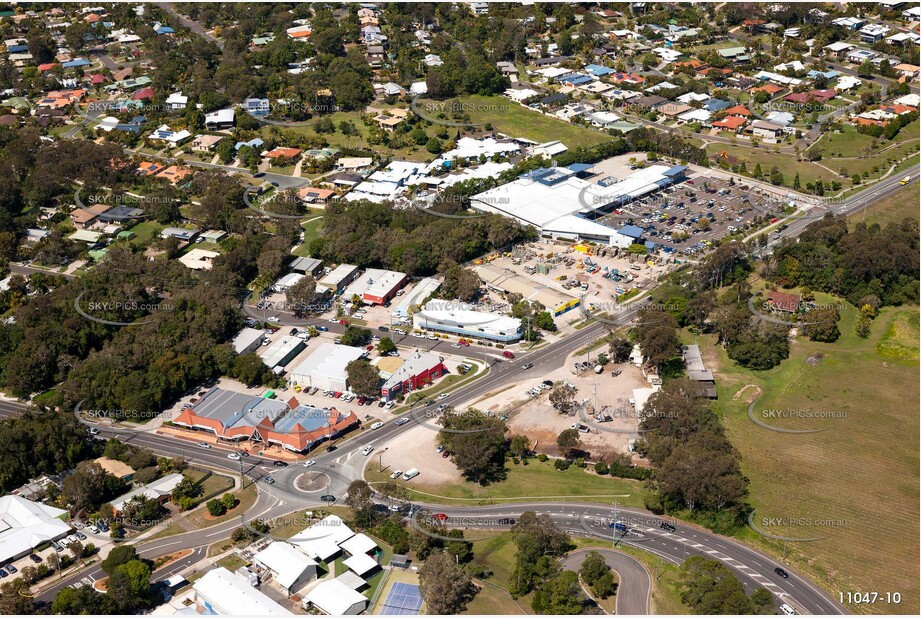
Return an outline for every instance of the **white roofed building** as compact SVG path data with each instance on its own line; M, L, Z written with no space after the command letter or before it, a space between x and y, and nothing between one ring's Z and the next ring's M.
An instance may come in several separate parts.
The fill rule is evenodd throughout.
M432 300L413 315L414 328L458 335L468 337L508 343L520 340L522 336L520 320L490 312L477 311L470 305L464 303Z
M28 554L37 546L45 542L52 541L67 535L71 529L70 525L60 519L67 511L36 502L14 495L0 496L0 563L5 564Z
M219 567L208 572L194 584L194 599L196 614L265 616L270 615L292 615L292 613L260 591L252 587L246 579L223 568Z
M270 571L273 579L286 594L290 595L295 593L305 584L317 576L317 563L309 557L289 543L277 541L272 543L252 557L255 563Z
M323 343L301 363L290 372L290 381L304 388L317 388L321 390L329 390L337 392L343 392L348 390L346 366L351 362L361 357L363 353L362 349L354 347L329 343Z
M304 600L305 608L312 607L329 615L358 615L366 609L368 601L366 597L338 579L323 581L307 594Z

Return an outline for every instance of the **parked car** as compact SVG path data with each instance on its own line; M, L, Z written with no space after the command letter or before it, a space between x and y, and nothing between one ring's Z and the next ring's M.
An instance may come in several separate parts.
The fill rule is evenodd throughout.
M32 562L37 564L42 562L44 560L37 554L31 554L30 553L29 558Z
M436 453L441 453L446 450L446 446L444 445L439 445L436 449Z
M403 474L402 470L397 469L392 474L391 472L390 478L392 479L396 479L402 475Z
M86 528L92 533L95 534L99 534L100 531L98 527L94 525L91 525Z
M85 540L88 538L87 537L83 532L79 531L75 533L75 536L81 541Z
M18 570L14 565L10 564L6 565L5 565L4 569L10 574L14 574L14 573L18 572Z

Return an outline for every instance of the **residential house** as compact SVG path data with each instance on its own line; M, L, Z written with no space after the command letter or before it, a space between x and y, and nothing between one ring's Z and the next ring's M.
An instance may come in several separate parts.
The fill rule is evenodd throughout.
M769 139L777 139L782 135L784 127L764 120L756 120L749 125L745 130L756 137L761 137Z

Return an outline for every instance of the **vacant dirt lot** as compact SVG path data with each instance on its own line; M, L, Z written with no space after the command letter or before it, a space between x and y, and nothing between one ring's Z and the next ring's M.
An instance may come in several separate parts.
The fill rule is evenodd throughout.
M402 470L404 472L412 468L419 468L421 475L416 479L426 485L434 485L442 483L462 483L461 475L450 459L446 458L435 452L437 445L437 431L423 425L419 425L399 435L397 439L385 442L377 446L377 451L371 454L368 470L378 470L381 461L386 471ZM415 481L406 483L411 487Z

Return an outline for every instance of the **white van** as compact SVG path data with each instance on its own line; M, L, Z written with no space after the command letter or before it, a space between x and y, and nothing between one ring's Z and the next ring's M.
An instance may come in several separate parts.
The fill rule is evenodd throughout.
M408 481L414 478L420 474L419 469L413 468L403 474L401 478L405 481Z
M790 605L786 604L782 604L780 607L781 611L786 615L796 615L796 612Z

